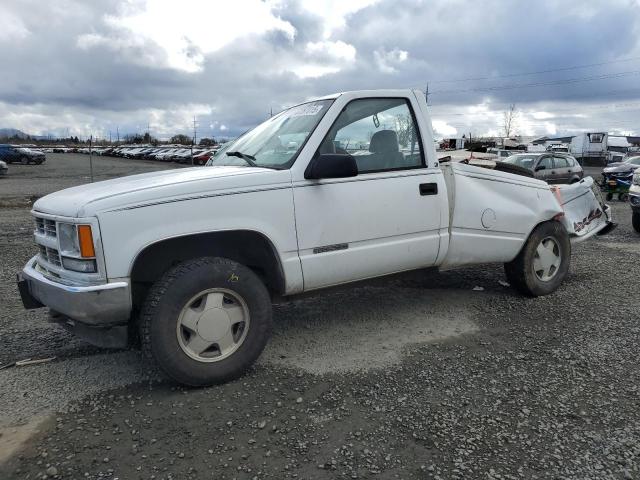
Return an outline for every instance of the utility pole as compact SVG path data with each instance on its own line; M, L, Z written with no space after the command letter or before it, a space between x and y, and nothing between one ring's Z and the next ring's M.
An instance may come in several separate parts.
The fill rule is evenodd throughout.
M428 106L429 96L429 83L427 83L425 93L425 99Z
M270 111L270 117L273 117L273 109L271 106Z
M119 144L119 127L117 127L117 144Z
M93 170L92 157L92 136L91 134L89 141L89 150L90 170L90 178L92 184L94 180Z
M194 114L193 121L193 138L191 148L191 164L193 167L194 163L193 152L193 147L196 141L197 132L196 130L197 126L196 117Z

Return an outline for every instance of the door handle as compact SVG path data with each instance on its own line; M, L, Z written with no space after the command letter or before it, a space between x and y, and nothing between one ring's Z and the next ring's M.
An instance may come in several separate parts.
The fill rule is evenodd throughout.
M438 191L438 188L437 183L424 183L419 185L419 191L421 196L432 195L437 195Z

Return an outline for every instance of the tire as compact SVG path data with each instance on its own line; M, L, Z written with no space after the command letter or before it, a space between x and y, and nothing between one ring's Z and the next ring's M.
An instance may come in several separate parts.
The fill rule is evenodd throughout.
M618 200L622 202L627 202L629 197L630 196L626 193L620 193L618 196Z
M166 272L149 290L140 316L141 344L143 352L147 358L153 359L168 376L177 382L189 386L206 386L232 380L242 375L260 355L270 337L272 321L272 307L269 292L258 276L249 268L227 259L212 257L202 257L181 263ZM227 308L232 309L236 317L241 314L245 315L244 322L234 323L231 313L223 313L228 323L223 325L215 312L208 317L203 312L223 311L230 312ZM207 350L200 352L197 342L208 342L218 337ZM206 309L207 298L215 298L212 302L217 308ZM194 314L196 319L190 323L197 327L192 330L185 326ZM230 348L225 350L222 346L226 336ZM217 301L218 295L222 295L222 300Z
M571 245L568 234L563 225L556 221L547 221L537 226L530 235L517 257L509 263L505 263L505 273L511 285L522 294L533 297L547 295L554 292L562 283L569 269L571 250ZM558 253L559 261L556 266L548 268L546 273L535 268L536 263L540 265L539 247L544 248L543 252L550 249L552 254ZM554 257L545 254L546 259ZM542 265L549 264L543 261Z
M498 161L497 160L494 170L523 176L531 178L535 178L534 173L530 170L526 168Z
M574 178L572 179L571 179L569 183L572 184L578 183L580 180L580 178Z
M20 158L20 163L23 165L28 165L29 163L29 158L25 156L24 156Z
M640 233L640 211L633 211L632 216L632 223L633 227L636 232Z
M613 194L611 193L607 193L606 195L606 199L607 201L611 201L613 198Z

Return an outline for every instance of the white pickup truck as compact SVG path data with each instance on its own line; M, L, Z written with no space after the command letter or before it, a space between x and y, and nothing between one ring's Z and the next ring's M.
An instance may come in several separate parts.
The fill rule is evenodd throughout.
M92 343L120 348L138 337L143 349L172 379L187 385L206 385L235 378L257 359L270 336L273 300L331 286L427 267L449 268L470 264L502 262L511 285L528 296L551 294L561 283L569 270L571 243L611 229L610 211L593 188L590 178L572 186L552 187L515 167L489 162L489 168L437 160L431 125L422 93L409 90L346 92L310 101L285 110L225 146L209 162L209 166L149 173L84 185L47 195L34 203L35 239L39 251L18 275L18 285L26 308L50 307L53 318Z

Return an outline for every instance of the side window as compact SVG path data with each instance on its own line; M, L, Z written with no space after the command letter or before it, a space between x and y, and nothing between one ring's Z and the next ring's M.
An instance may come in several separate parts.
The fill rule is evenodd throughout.
M553 168L553 166L552 157L548 156L544 156L540 161L537 166L537 167L544 166L546 170L549 170Z
M554 157L555 168L567 168L569 167L569 163L566 157Z
M407 100L402 98L355 99L346 106L336 120L319 148L320 153L350 154L355 157L359 173L364 173L423 167L424 161L420 140L413 113Z

